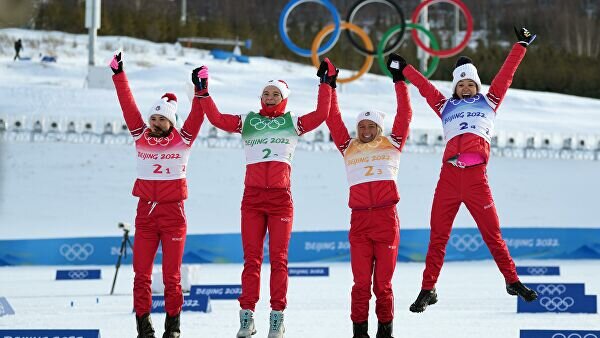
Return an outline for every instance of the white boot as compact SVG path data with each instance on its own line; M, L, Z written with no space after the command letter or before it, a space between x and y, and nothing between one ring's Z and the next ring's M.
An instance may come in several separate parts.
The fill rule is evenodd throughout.
M246 310L242 309L239 313L240 319L240 328L237 334L236 338L249 338L257 332L255 328L254 319L254 314L252 310Z
M284 338L285 329L283 321L284 321L284 316L282 311L276 311L272 310L270 313L270 321L268 338Z

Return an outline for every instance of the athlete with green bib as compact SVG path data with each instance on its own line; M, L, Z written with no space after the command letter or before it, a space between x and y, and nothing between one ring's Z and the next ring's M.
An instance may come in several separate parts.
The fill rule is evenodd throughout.
M206 66L195 69L191 76L195 86L195 96L201 98L201 106L211 123L216 127L228 132L241 133L246 157L245 186L241 209L241 233L244 256L244 267L241 278L242 282L242 294L239 298L240 308L240 328L236 337L249 337L256 333L253 317L256 303L259 299L261 266L263 259L263 244L267 230L269 234L269 255L271 267L270 284L271 308L268 338L282 338L285 331L283 312L287 304L286 298L288 281L288 246L291 234L293 219L293 206L290 188L291 164L294 152L300 136L318 127L328 116L332 90L336 85L337 69L326 57L317 73L320 79L320 83L316 110L298 118L285 110L290 90L283 80L271 80L262 88L261 99L261 109L257 112L237 115L221 114L208 93L208 70Z

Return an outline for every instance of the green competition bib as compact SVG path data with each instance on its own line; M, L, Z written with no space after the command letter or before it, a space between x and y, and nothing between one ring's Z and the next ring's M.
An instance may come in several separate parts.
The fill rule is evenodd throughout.
M246 163L251 164L270 161L278 161L290 164L299 138L295 125L298 121L288 112L279 117L273 118L265 117L251 111L243 120L242 135L246 157Z

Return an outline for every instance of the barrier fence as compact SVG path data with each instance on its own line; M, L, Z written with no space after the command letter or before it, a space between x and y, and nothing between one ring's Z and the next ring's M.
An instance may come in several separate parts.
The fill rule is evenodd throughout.
M96 237L41 239L0 240L0 266L5 265L111 265L115 264L120 251L122 236ZM501 231L513 258L544 259L600 259L600 228L506 228ZM289 262L348 262L350 257L348 231L312 231L310 232L293 232L289 246ZM187 236L183 259L184 263L243 263L243 255L240 233L234 234L192 234ZM446 261L480 260L492 258L478 230L474 228L454 228L447 246ZM429 239L429 229L402 229L400 233L401 242L399 248L398 261L407 262L421 262L425 260ZM268 236L265 241L264 254L266 263L269 257ZM122 264L131 264L132 249L127 247L128 255ZM162 253L159 248L157 263L161 261Z
M132 144L133 142L126 125L121 121L103 120L68 120L64 118L37 118L17 117L9 118L0 116L0 140L7 143L22 142L49 142L103 144ZM491 139L491 149L493 156L532 159L600 160L600 135L569 134L534 132L530 133L518 132L511 133L500 131ZM441 129L412 129L406 143L405 152L420 153L443 153L445 143ZM214 148L242 148L242 141L239 134L232 134L218 130L210 124L208 128L202 128L195 146ZM331 140L329 132L324 126L299 139L298 149L317 151L335 151L336 147Z

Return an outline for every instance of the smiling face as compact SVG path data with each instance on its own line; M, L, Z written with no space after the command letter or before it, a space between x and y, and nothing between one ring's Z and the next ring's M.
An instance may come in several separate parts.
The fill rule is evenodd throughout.
M373 141L381 132L380 127L374 122L370 120L365 120L360 121L357 126L357 133L359 140L363 143L367 143Z
M476 95L477 93L477 85L474 80L466 79L458 82L456 86L455 92L457 96L461 99L472 97Z
M165 137L169 135L171 126L171 122L167 118L162 115L156 114L152 114L149 120L149 126L148 126L151 130L149 135L153 137Z
M282 94L278 88L274 86L267 86L263 91L262 95L261 96L261 101L267 106L274 106L282 102L283 100Z

